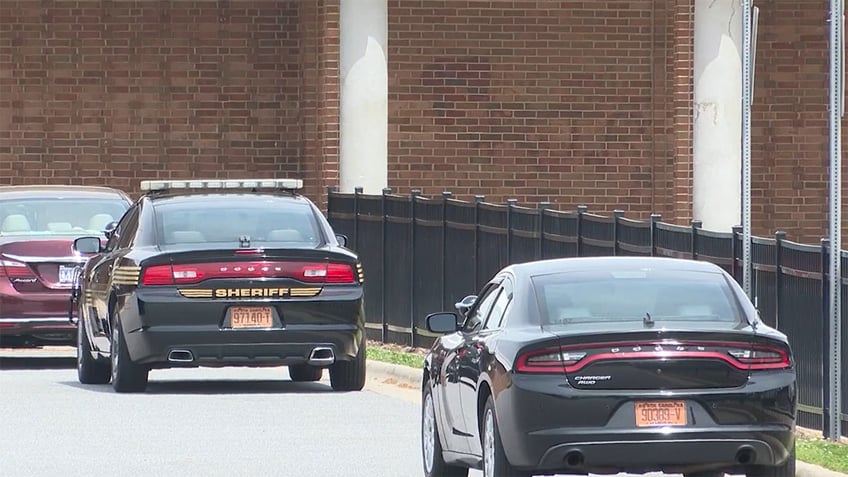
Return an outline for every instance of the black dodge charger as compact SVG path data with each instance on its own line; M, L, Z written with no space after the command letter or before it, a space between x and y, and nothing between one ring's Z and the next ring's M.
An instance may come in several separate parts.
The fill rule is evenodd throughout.
M294 381L318 381L328 368L333 390L362 390L365 380L366 343L364 330L363 273L356 255L344 247L345 237L336 235L315 204L295 192L303 185L300 180L241 180L143 181L144 194L117 223L107 227L105 246L99 237L79 237L74 246L78 252L98 254L78 273L72 306L78 308L78 377L85 384L111 383L117 392L139 392L146 389L149 371L158 367L287 366Z
M466 476L469 468L482 468L485 477L564 473L571 474L663 471L694 477L719 476L724 472L761 477L795 476L794 430L797 401L794 362L786 336L759 321L757 310L734 280L718 266L709 263L665 258L612 257L546 260L510 266L498 273L479 293L456 304L459 313L437 313L427 316L427 328L440 335L426 358L422 386L422 453L425 476Z

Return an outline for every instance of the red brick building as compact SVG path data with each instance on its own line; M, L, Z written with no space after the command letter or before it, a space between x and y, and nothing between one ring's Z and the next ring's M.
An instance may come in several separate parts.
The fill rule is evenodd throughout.
M461 198L480 193L495 203L513 197L528 206L546 199L562 210L585 202L594 213L623 208L628 217L641 218L658 211L666 221L685 223L692 217L694 17L696 0L564 1L387 0L387 126L387 185L402 194L415 187L432 196L449 189ZM313 198L340 181L340 93L344 74L340 68L342 0L276 1L222 0L127 1L5 0L0 3L0 184L61 183L105 184L135 191L141 178L288 176L304 178ZM753 124L753 222L756 235L786 230L791 240L812 242L826 234L827 150L827 0L770 0L761 4Z

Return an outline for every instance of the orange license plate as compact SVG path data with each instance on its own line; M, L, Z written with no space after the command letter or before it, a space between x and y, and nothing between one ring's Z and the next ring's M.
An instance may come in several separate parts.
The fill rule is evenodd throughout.
M637 427L662 426L681 426L687 424L687 417L685 401L637 401L635 404L635 417Z
M273 321L273 316L271 307L232 307L230 310L230 323L232 328L268 328L272 327Z

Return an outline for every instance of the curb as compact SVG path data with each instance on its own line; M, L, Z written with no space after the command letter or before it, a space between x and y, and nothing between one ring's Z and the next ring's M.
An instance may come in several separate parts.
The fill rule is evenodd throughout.
M368 360L366 365L369 378L395 385L405 388L420 389L422 377L422 370L401 365L392 364L384 362L372 360ZM848 475L827 469L817 465L806 463L801 461L797 461L796 468L796 477L846 477Z
M389 384L394 384L405 388L420 389L422 380L422 370L406 366L393 364L372 360L366 360L366 372L370 379L376 379L384 382L389 380Z

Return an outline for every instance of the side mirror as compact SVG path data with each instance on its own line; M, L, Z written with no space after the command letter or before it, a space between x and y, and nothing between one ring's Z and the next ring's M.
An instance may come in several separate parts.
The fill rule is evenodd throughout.
M459 313L464 317L477 300L477 295L468 295L459 302L455 303L455 307Z
M452 312L442 312L440 313L434 313L426 316L426 326L429 331L434 333L443 334L452 333L458 331L457 315Z
M340 234L336 234L335 236L340 246L345 247L347 246L348 239L346 235Z
M73 250L79 253L86 254L93 254L101 252L101 246L100 237L87 236L75 239L73 245Z
M103 231L104 234L107 239L111 239L111 238L115 231L117 227L118 223L117 221L112 221L106 225Z

